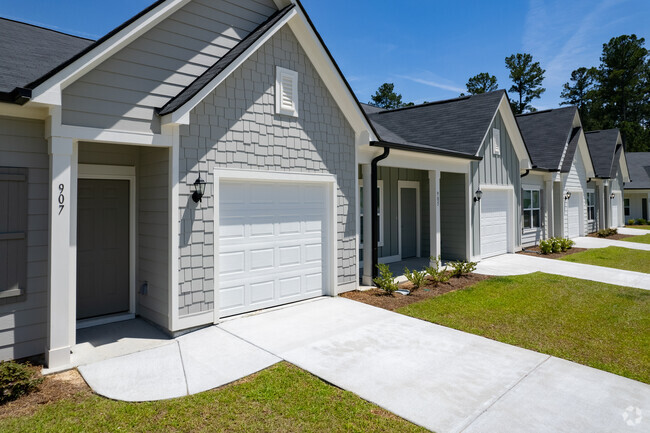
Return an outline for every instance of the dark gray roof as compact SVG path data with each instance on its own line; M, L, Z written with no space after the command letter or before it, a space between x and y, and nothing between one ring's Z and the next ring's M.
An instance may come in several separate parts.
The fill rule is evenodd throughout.
M635 152L627 154L629 157L627 163L631 182L625 184L625 189L650 189L650 152Z
M294 5L289 5L273 14L263 23L243 39L232 49L192 83L166 104L159 110L159 115L165 115L175 111L186 103L198 93L217 76L231 64L245 51L250 47L270 29L295 7Z
M382 140L404 146L413 145L414 150L429 148L452 152L459 155L472 156L477 154L490 125L498 108L505 91L498 91L392 110L376 111L375 106L368 110L369 105L362 105Z
M2 59L2 66L0 70L0 93L5 95L2 99L8 99L10 94L17 88L23 88L94 43L94 41L70 35L28 24L0 18L0 59Z
M368 114L374 114L379 112L386 111L384 108L378 107L377 107L373 105L362 103L360 103L360 104L364 111Z
M517 117L517 121L524 140L528 148L534 167L546 170L558 170L568 140L570 145L567 151L567 157L561 171L568 171L566 161L569 160L568 169L570 166L578 140L573 127L573 122L577 107L567 107L519 115Z
M561 172L566 173L570 171L573 163L574 157L578 147L579 138L582 131L582 127L577 127L572 130L571 134L566 151L566 153L562 165Z
M592 131L585 134L595 170L596 177L603 178L608 178L615 177L618 165L613 162L619 160L615 157L621 153L617 144L619 133L619 129L608 129L610 130Z

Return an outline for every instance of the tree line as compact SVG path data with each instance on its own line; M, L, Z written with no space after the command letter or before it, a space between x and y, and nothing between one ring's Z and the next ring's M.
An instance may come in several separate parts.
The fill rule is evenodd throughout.
M619 128L626 144L626 151L650 151L650 53L645 47L645 39L632 34L615 37L603 45L599 66L581 67L573 71L568 82L563 85L560 105L574 105L578 107L585 130ZM527 53L517 53L505 58L505 66L512 84L508 91L510 95L512 108L515 114L538 111L532 104L547 90L543 86L545 70ZM388 109L400 108L415 105L411 102L404 103L400 94L396 93L392 83L383 83L371 98L369 104ZM468 79L466 85L467 93L473 95L497 90L499 86L497 78L488 72L482 72Z

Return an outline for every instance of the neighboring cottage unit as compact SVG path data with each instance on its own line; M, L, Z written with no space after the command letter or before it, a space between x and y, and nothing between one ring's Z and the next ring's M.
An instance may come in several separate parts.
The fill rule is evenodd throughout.
M648 220L650 217L650 152L637 152L631 154L628 162L629 170L629 179L625 181L624 200L624 217L626 221L630 219L643 219Z
M621 135L618 129L587 132L586 137L594 165L596 177L593 181L595 187L587 191L597 193L595 202L597 209L596 217L597 221L596 227L600 229L625 225L623 190L624 182L629 182L630 178L628 171L628 165Z
M377 262L397 262L414 257L440 256L444 259L474 260L520 250L520 173L530 167L530 159L504 91L488 93L393 110L383 110L368 106L364 107L381 140L358 146L359 182L361 189L361 230L364 282L369 283ZM369 207L379 215L377 227L373 229L372 220L367 214ZM375 180L378 193L374 207L370 186Z
M522 242L524 246L537 244L539 240L556 236L571 238L582 236L597 230L597 208L596 199L598 186L593 183L595 173L586 139L582 127L578 111L575 107L559 108L516 116L518 124L532 158L534 168L522 176L521 183L523 198L521 210L523 216L522 233Z
M15 60L2 66L0 77L0 192L4 206L0 211L0 337L0 359L17 358L45 352L49 367L69 366L77 328L140 316L173 333L214 323L226 316L323 295L332 295L357 288L357 169L354 146L378 140L351 91L299 3L286 0L161 0L96 42L8 20L0 20L0 57Z

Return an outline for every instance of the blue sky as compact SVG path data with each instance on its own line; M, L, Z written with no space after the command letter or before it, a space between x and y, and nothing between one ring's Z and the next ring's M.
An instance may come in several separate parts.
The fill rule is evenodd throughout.
M557 107L562 84L569 80L570 72L580 66L597 66L603 43L615 36L634 33L641 37L650 38L650 0L414 0L388 1L382 0L302 0L305 7L361 102L366 102L382 82L393 82L406 101L422 102L456 97L462 91L468 78L480 72L489 72L497 76L500 88L509 88L510 84L503 58L515 52L529 52L547 70L544 85L548 91L533 105L540 109ZM149 5L153 0L113 0L109 2L85 0L0 0L0 16L36 24L85 37L98 38Z

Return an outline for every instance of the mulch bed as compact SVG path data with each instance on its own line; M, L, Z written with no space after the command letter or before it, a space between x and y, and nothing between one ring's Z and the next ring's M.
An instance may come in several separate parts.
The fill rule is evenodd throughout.
M632 237L636 236L634 235L617 234L611 235L605 238L599 237L597 233L592 233L587 235L588 237L592 237L601 239L612 240L619 240L631 237Z
M475 274L470 274L456 278L451 278L447 283L433 284L429 279L427 285L414 290L407 296L399 294L388 295L382 290L378 289L374 289L363 291L354 291L341 294L340 296L377 307L392 311L407 305L445 294L454 291L463 289L473 285L481 281L491 278L490 276ZM404 282L399 285L399 289L405 289L412 290L413 286L411 282Z
M47 376L37 391L0 406L0 419L11 417L28 416L32 415L42 406L65 399L71 399L74 401L82 401L93 393L76 369L65 372L53 375ZM40 367L32 367L38 370L40 375Z
M518 254L528 255L537 257L553 259L557 259L565 256L581 252L588 251L584 248L576 248L574 247L569 249L565 252L553 253L543 255L538 245L533 247L527 247L523 250L517 253Z

